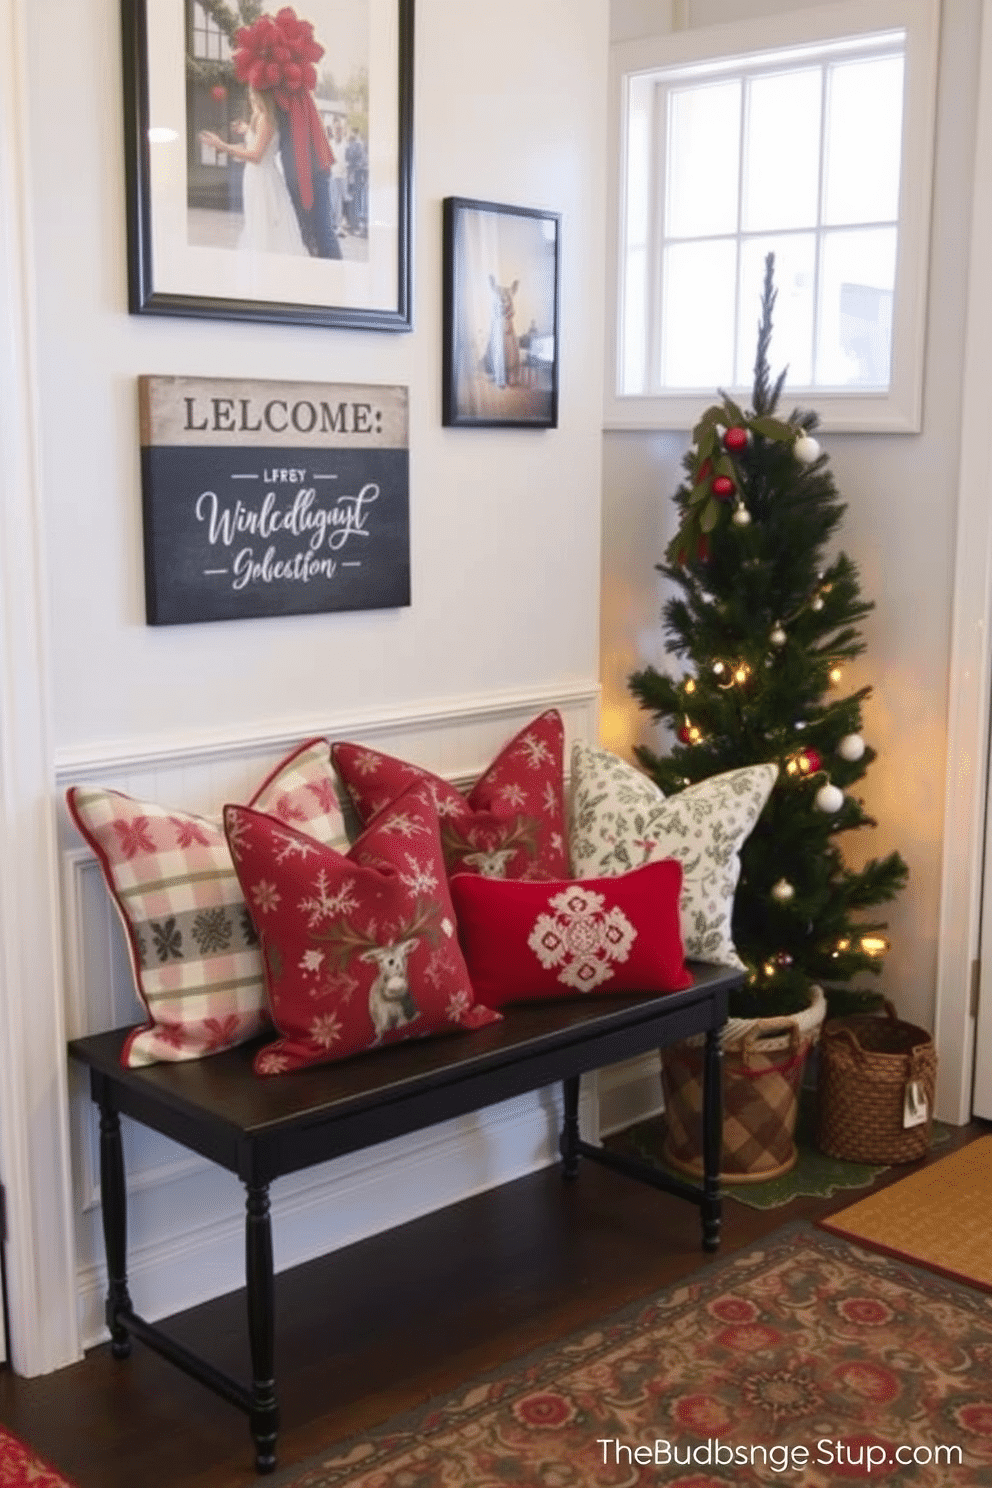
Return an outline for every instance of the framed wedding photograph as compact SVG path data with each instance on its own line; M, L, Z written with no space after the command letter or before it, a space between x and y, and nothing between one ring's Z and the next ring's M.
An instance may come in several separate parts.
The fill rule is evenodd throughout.
M130 312L399 331L412 328L412 149L414 0L212 0L122 0L129 290Z
M450 196L443 202L443 358L442 421L448 427L556 427L558 415L560 213Z

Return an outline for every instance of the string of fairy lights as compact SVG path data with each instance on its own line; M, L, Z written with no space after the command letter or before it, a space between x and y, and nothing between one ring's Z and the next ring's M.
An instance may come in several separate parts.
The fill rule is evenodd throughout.
M788 753L781 763L786 776L794 780L823 780L812 799L817 810L833 816L845 806L846 794L832 782L819 751L807 745ZM788 644L788 628L808 608L817 614L822 611L833 588L820 574L817 588L801 608L774 621L767 639L776 652ZM719 691L747 688L755 671L745 659L715 659L710 668ZM854 950L878 960L890 949L888 940L875 932L856 937L840 936L829 953L835 960ZM752 517L741 497L738 483L723 475L710 479L711 493L722 501L735 500L730 521L741 528L750 525ZM688 704L676 736L683 745L696 746L705 743L704 731L691 717L691 698L699 691L697 679L691 675L684 677L680 688ZM793 965L793 955L782 949L768 958L762 965L749 971L749 980L754 981L759 974L768 979ZM793 456L803 465L812 464L821 454L819 442L803 430L792 441ZM855 763L863 756L866 745L860 734L852 732L842 737L835 748L843 761ZM738 454L750 440L750 432L745 427L732 427L723 434L723 444L728 453ZM795 887L783 877L770 887L771 898L783 907L795 899ZM827 680L831 687L839 688L845 675L840 659L828 665Z
M708 409L693 432L699 441L693 461L693 486L683 524L668 547L669 562L685 562L695 543L702 553L721 508L730 507L730 520L735 527L749 527L752 518L742 496L742 477L736 461L753 439L753 430L765 438L789 444L800 466L811 466L820 456L819 442L806 430L769 417L748 418L726 398L723 405ZM782 751L781 767L789 781L821 781L813 799L815 808L827 815L837 815L848 798L832 781L819 751L808 744ZM772 665L773 655L788 643L788 630L807 609L820 613L834 588L821 572L814 592L792 613L775 620L766 638L772 651L763 664ZM710 663L717 690L744 689L754 682L756 670L745 658L718 658ZM840 936L826 953L836 960L858 952L877 961L890 948L885 936L867 931L859 936ZM692 746L706 743L705 733L692 716L692 698L699 693L699 677L685 676L679 685L684 699L683 721L677 731L678 742ZM748 981L773 977L794 965L792 955L783 948L748 970ZM866 749L863 738L853 732L837 741L836 754L846 762L857 763ZM770 887L770 897L784 909L796 896L796 887L783 877ZM839 687L845 675L840 658L827 663L827 686ZM801 719L793 728L806 728Z

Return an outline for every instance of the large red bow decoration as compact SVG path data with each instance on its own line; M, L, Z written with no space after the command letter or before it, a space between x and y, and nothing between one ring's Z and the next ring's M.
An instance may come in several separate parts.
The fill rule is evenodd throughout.
M313 186L311 164L311 145L319 167L329 168L333 160L325 129L312 95L318 78L314 64L324 55L324 48L314 40L312 23L300 19L291 6L285 6L274 16L264 15L250 26L240 28L235 35L234 68L238 81L257 90L270 92L275 102L289 117L301 200L307 211L313 206Z

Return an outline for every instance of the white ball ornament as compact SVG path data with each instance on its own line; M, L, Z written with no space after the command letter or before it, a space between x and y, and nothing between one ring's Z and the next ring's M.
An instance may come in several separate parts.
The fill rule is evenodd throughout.
M805 432L798 436L793 445L793 452L797 460L802 464L807 465L813 463L818 457L820 453L820 446L817 440Z
M794 896L795 891L793 885L783 878L779 880L772 886L771 893L773 899L780 903L788 903Z
M824 607L824 601L821 596L817 595L812 600L810 604L811 609L816 612L822 611Z
M785 645L787 638L786 631L777 623L770 633L769 640L773 646L778 647Z
M844 793L837 787L828 782L818 790L814 799L816 808L828 814L833 814L841 808L844 802Z
M842 737L837 747L837 752L845 761L856 762L861 759L865 751L865 743L862 737L855 733Z
M733 524L743 528L751 523L751 514L743 504L739 504L734 511L731 519Z

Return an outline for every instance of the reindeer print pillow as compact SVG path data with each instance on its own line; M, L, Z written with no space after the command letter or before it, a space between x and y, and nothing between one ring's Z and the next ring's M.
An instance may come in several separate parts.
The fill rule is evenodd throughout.
M448 872L469 872L492 878L539 880L567 877L570 871L566 837L563 779L564 729L558 710L549 710L522 729L507 743L466 796L443 779L423 769L350 742L332 745L333 761L363 823L412 785L419 783L428 787L440 818L442 840Z
M406 792L381 813L344 855L278 819L246 807L228 806L224 814L228 845L261 946L270 1016L281 1037L255 1055L255 1072L270 1075L332 1061L409 1038L459 1029L474 1029L498 1020L499 1014L477 1004L459 943L441 847L437 813L429 792L423 786Z
M640 770L607 751L576 743L572 753L570 831L573 871L579 875L615 875L659 859L674 858L682 864L681 923L686 955L693 959L739 968L742 964L733 942L731 925L735 893L740 871L740 852L768 799L777 776L777 764L764 763L717 774L669 798Z
M678 906L683 873L679 863L666 859L618 877L550 882L495 881L459 873L450 881L461 939L476 995L493 1007L524 1001L630 992L658 994L680 990L693 983L684 961Z

